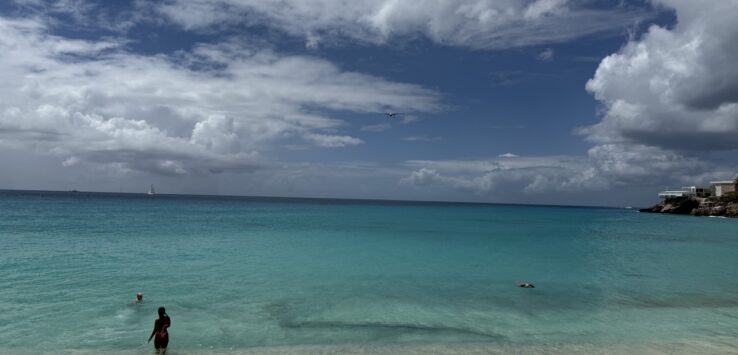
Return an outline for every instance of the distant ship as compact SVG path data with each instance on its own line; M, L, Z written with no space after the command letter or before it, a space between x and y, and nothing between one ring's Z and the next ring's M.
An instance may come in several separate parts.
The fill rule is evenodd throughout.
M149 191L146 193L149 195L155 195L155 192L153 184L151 184L150 187Z

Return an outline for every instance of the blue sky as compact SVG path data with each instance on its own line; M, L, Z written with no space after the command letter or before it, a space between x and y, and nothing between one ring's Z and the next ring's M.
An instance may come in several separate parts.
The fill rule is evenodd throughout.
M669 0L637 1L514 0L426 1L393 0L344 2L336 0L290 1L208 0L132 1L19 0L0 3L0 165L0 188L82 190L140 192L153 182L159 192L218 194L608 205L644 205L654 201L657 190L730 178L738 172L738 71L734 67L738 54L738 27L730 15L738 12L738 0L720 2ZM402 112L395 119L384 116L387 111Z

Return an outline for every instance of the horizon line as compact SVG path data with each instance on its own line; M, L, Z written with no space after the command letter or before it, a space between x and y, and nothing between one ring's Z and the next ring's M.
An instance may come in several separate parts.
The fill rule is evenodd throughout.
M416 200L394 199L370 198L325 197L284 196L248 195L232 195L210 194L184 193L157 193L150 195L146 192L99 191L67 190L46 190L24 189L10 189L0 188L0 192L44 192L57 193L80 194L106 194L117 195L148 196L195 197L204 198L208 197L227 198L258 199L308 200L324 200L354 202L412 204L445 204L450 205L454 204L461 205L496 205L519 206L544 207L579 208L624 209L631 206L574 205L558 204L532 203L494 202L462 201L438 200Z

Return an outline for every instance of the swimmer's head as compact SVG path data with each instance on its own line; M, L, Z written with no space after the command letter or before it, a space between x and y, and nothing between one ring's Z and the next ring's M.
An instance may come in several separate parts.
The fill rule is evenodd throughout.
M136 293L136 299L137 301L141 301L143 297L142 293L141 292L137 292L139 293Z

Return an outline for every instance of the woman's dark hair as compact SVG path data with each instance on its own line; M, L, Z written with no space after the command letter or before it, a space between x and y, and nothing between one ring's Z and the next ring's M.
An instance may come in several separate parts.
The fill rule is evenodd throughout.
M158 313L160 317L162 317L166 314L165 309L164 307L159 307L158 309Z

